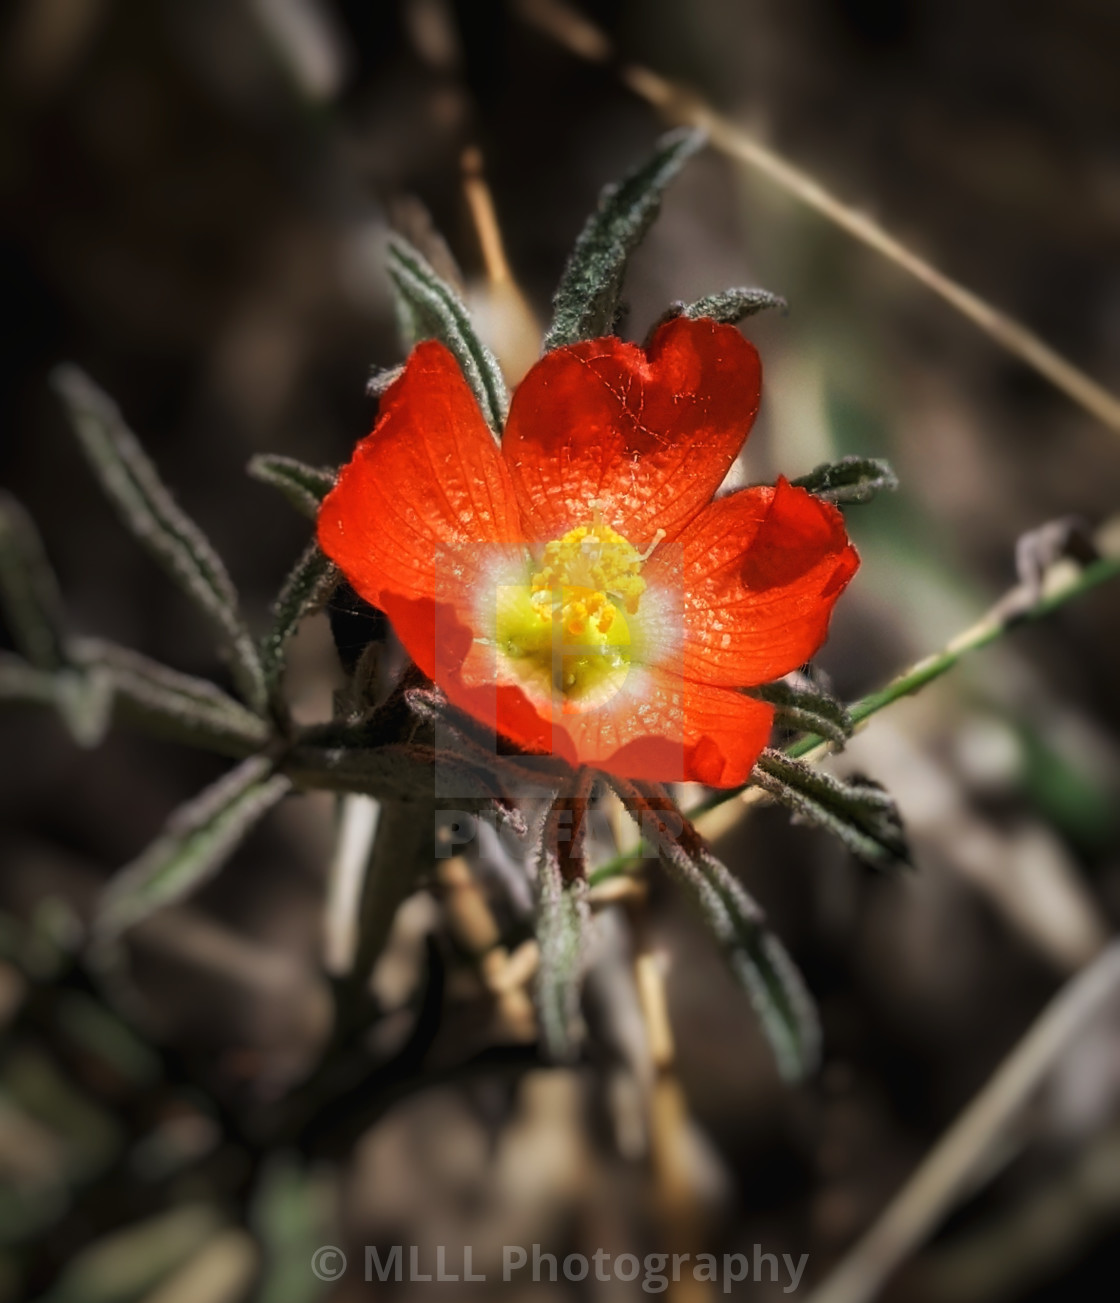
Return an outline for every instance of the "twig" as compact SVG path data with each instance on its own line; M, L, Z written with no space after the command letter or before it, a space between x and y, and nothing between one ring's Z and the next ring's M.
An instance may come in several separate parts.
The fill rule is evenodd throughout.
M968 653L986 647L1020 624L1044 618L1070 601L1120 576L1120 554L1113 548L1102 558L1081 570L1062 562L1051 570L1041 596L1032 602L1029 586L1022 583L1009 591L980 620L957 636L941 651L922 659L877 692L868 695L849 708L857 730L862 729L875 714L900 699L913 694L950 670ZM747 787L717 791L684 812L707 838L718 836L737 818L743 807L766 801L768 796L760 787ZM786 754L812 763L835 750L834 742L808 735L786 747ZM593 887L625 872L636 862L633 850L622 853L593 871L590 880ZM735 809L715 813L735 800ZM1098 532L1097 540L1104 540L1108 526Z
M688 1105L676 1069L676 1046L668 1015L667 996L660 957L648 949L643 902L632 911L637 952L634 962L634 973L653 1075L648 1103L650 1149L661 1238L666 1248L688 1254L703 1248L703 1211L698 1198L695 1175L690 1162ZM670 1284L670 1297L677 1303L697 1303L711 1296L706 1286L686 1276Z
M892 1273L937 1226L979 1172L1012 1121L1020 1114L1052 1067L1120 991L1120 942L1114 942L1095 962L1070 981L1048 1005L1023 1038L870 1229L835 1270L812 1294L808 1303L865 1303L876 1295Z
M619 75L628 87L673 122L704 128L716 148L763 173L776 185L899 266L950 304L1012 354L1044 376L1057 388L1115 432L1120 433L1120 400L1019 322L935 268L862 213L836 199L817 180L753 138L739 126L710 106L699 95L640 65L621 66ZM520 0L518 8L525 19L576 55L588 61L604 62L612 55L609 38L560 0Z

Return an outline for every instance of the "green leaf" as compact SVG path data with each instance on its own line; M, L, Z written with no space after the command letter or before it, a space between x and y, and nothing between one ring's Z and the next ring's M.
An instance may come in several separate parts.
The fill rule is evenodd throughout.
M262 642L261 657L266 684L271 696L276 697L283 670L286 644L304 618L323 606L340 577L339 571L323 553L316 542L312 541L287 577L273 606L273 626Z
M465 305L452 287L442 280L417 250L399 235L391 235L388 246L388 270L395 289L405 345L410 348L422 339L436 339L445 345L456 358L488 424L495 433L500 433L508 410L508 392L497 360L477 335Z
M848 456L837 462L821 464L808 474L795 479L792 483L838 505L855 505L869 502L880 492L897 490L899 481L888 463L883 459Z
M878 784L863 778L844 781L774 750L766 749L753 772L751 781L792 810L800 819L826 829L835 835L861 860L877 869L894 869L910 866L911 857L896 803Z
M286 758L285 769L300 786L369 795L380 799L418 801L431 796L435 782L435 759L431 749L400 744L362 746L357 739L345 739L340 743L335 729L329 725L310 727L299 732L299 743ZM463 767L454 770L469 796L487 797L494 795L494 786L481 772Z
M61 601L56 581L39 534L30 516L18 501L5 491L0 490L0 605L16 647L31 665L39 669L51 671L59 669L67 663Z
M90 748L97 746L103 739L111 722L113 703L113 685L104 670L69 666L53 672L34 667L19 657L8 653L0 653L0 702L20 703L51 707L57 712L78 746Z
M580 998L591 918L586 880L564 883L556 855L541 856L536 934L540 950L540 964L534 988L542 1038L549 1057L558 1062L570 1062L576 1057L585 1032L580 1010Z
M704 144L704 133L693 130L676 130L662 137L651 158L627 175L620 183L609 185L601 193L597 210L582 229L554 297L554 314L543 344L546 351L609 334L613 329L627 262L657 215L664 190L688 158Z
M768 927L764 913L729 870L710 853L697 832L660 788L607 776L645 839L655 844L663 865L691 900L717 942L729 968L750 999L784 1080L802 1080L817 1068L820 1056L820 1028L815 1006L799 972L784 947Z
M97 639L74 639L71 648L76 665L89 672L103 672L113 689L115 712L128 721L141 724L168 737L241 757L267 745L271 733L267 722L209 681L172 669L131 650Z
M63 669L55 675L57 707L74 740L79 746L92 749L103 741L112 723L114 699L114 686L110 673L102 666L90 666L83 669Z
M791 729L828 739L839 747L852 735L853 722L847 709L831 695L814 688L795 686L785 681L776 681L750 690L750 695L769 703L775 707L778 722Z
M289 778L273 772L271 759L254 755L177 811L170 819L161 835L130 865L114 878L103 894L95 922L97 938L104 945L152 913L187 896L214 875L257 821L291 789Z
M203 533L176 504L132 432L127 428L115 403L76 367L66 366L55 370L53 381L67 408L86 456L123 522L206 614L219 632L237 687L250 707L262 712L266 706L264 678L254 642L238 612L237 595L224 565Z
M37 668L15 654L0 650L0 702L19 703L56 707L58 703L57 698L56 676L52 672Z
M768 309L776 308L785 311L789 308L786 300L780 296L759 288L737 287L705 296L684 308L683 315L689 318L710 318L725 324L736 324L742 320Z
M48 1294L41 1297L37 1303L133 1303L138 1299L156 1296L160 1285L193 1256L221 1227L220 1215L213 1207L199 1202L182 1204L108 1233L82 1248L68 1261Z
M299 512L312 520L316 520L322 500L334 486L337 476L330 468L309 466L293 458L277 454L258 454L248 462L247 471L252 478L278 489Z

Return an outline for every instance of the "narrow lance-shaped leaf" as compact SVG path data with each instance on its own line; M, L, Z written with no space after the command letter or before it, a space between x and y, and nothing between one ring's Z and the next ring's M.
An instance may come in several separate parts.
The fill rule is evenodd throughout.
M95 665L82 668L66 668L56 673L57 707L74 741L81 747L92 748L99 746L111 726L115 696L113 679L105 667Z
M794 730L826 738L841 748L853 732L853 722L847 708L830 695L818 689L796 686L786 681L777 681L751 689L750 694L775 706L778 723Z
M752 782L794 811L798 817L833 833L860 859L878 869L893 869L910 865L910 855L898 809L892 798L878 785L867 779L844 781L774 750L767 749L752 774Z
M199 528L175 502L133 433L127 428L116 405L81 370L68 366L56 369L53 380L67 407L86 456L125 525L165 568L212 621L219 632L238 689L253 709L264 710L266 698L263 676L254 642L238 612L237 595L224 565Z
M107 943L152 913L184 898L216 873L251 828L292 787L288 777L273 773L270 759L258 756L249 758L174 814L161 835L110 883L102 898L95 924L99 942Z
M542 823L534 821L533 838L538 843L537 856L538 873L535 929L540 953L535 992L541 1035L549 1057L558 1061L573 1061L585 1034L580 1006L591 922L584 854L587 809L593 783L591 771L581 768L563 793L544 798L545 817Z
M539 862L538 900L536 933L541 955L535 990L541 1033L549 1058L561 1062L574 1060L584 1035L584 1027L580 1011L580 999L587 947L586 937L591 924L587 882L565 883L555 853L543 853Z
M252 478L278 489L295 509L310 519L316 519L322 500L335 484L337 474L329 468L309 466L293 458L277 454L258 454L248 462L247 471Z
M88 670L69 666L53 671L37 668L15 654L0 652L0 703L21 703L54 708L77 745L89 748L97 746L103 739L111 721L114 697L112 683L104 670Z
M597 210L582 229L554 297L554 315L543 344L546 351L610 333L614 324L627 262L657 215L664 190L688 158L700 148L706 137L696 130L676 130L662 137L652 157L618 183L603 189Z
M883 459L848 456L837 462L822 464L806 475L794 479L792 483L840 506L868 503L880 492L897 490L899 481L888 463Z
M275 697L283 670L286 644L306 616L321 608L340 577L337 569L313 540L289 574L273 606L273 626L262 642L261 655L266 683L270 693Z
M388 251L388 271L398 297L398 309L407 348L424 338L433 338L443 343L455 357L491 429L498 434L504 425L509 399L499 363L477 334L466 307L453 288L440 278L418 251L400 236L390 236Z
M71 645L75 664L88 673L103 673L112 687L115 712L128 721L134 721L174 739L241 757L265 747L271 734L267 722L211 682L167 667L134 651L99 639L74 639Z
M40 669L30 664L20 656L0 650L0 702L21 703L53 707L57 706L57 692L56 675L50 671Z
M734 324L768 309L788 310L788 303L780 296L760 288L735 287L700 298L683 309L683 315L690 318L710 318L725 324Z
M56 581L34 522L19 502L7 492L0 490L0 606L14 644L31 665L42 670L58 670L67 663L61 602Z
M655 843L664 866L690 898L719 945L728 966L749 997L773 1051L781 1075L789 1081L801 1080L816 1069L820 1055L820 1029L815 1007L800 974L784 947L768 927L764 914L735 877L709 850L669 799L651 792L643 785L612 779L613 785L645 837Z

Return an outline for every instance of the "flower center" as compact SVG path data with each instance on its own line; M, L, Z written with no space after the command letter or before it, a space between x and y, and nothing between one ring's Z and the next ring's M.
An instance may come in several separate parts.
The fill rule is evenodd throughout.
M569 701L586 707L601 704L620 687L629 666L631 638L625 613L635 614L646 585L640 574L643 557L621 534L599 523L577 527L545 546L538 569L531 577L529 585L501 586L498 596L497 643L506 656L518 663L523 676Z

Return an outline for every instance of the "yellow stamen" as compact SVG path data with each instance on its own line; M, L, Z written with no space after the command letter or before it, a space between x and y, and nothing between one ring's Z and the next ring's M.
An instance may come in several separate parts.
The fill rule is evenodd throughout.
M639 572L644 558L622 534L599 522L576 527L544 547L539 566L527 585L502 586L498 592L497 643L506 656L517 663L527 679L581 707L600 704L620 687L629 667L631 636L625 613L635 614L646 585Z

